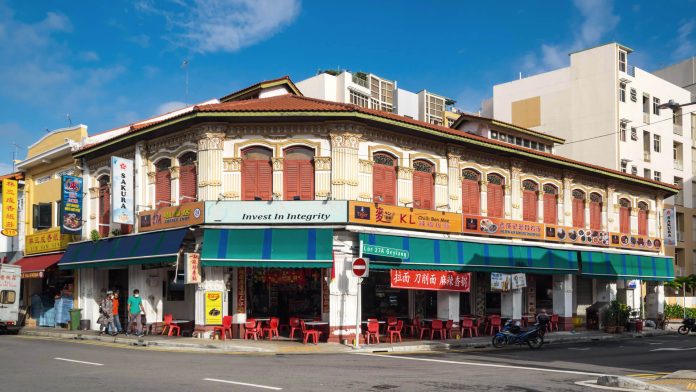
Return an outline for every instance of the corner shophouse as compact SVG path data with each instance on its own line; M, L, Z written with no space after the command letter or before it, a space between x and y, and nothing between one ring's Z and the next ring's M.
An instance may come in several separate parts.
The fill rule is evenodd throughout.
M544 306L560 315L564 329L592 303L617 298L639 308L644 292L648 316L655 317L663 301L662 281L673 279L673 260L664 256L660 221L664 198L677 193L677 187L388 113L302 97L288 78L261 83L208 104L190 107L164 117L111 131L89 141L75 156L84 162L86 183L91 187L90 227L111 224L99 189L109 190L109 163L111 155L133 159L135 206L145 210L195 199L206 202L205 224L181 231L162 231L128 236L157 236L172 249L142 249L118 259L66 256L60 266L78 271L79 303L96 320L96 293L107 284L112 269L124 268L129 289L141 289L149 321L161 321L163 313L173 313L175 318L193 319L198 327L207 328L205 292L223 292L222 314L241 322L248 316L281 315L318 316L329 322L329 341L349 340L355 334L358 282L350 272L351 261L360 254L362 244L409 251L402 260L372 255L372 272L362 286L361 318L374 315L433 316L457 320L462 313L497 313L517 319ZM391 274L415 270L470 272L470 293L393 288ZM169 277L179 268L170 264L150 269L152 257L177 255L182 245L188 251L200 252L203 282L185 286L178 305L167 299ZM504 292L490 290L490 272L527 273L527 287ZM293 215L306 217L311 200L310 212L317 216L336 216L336 220L275 218ZM350 201L342 223L336 201ZM280 305L279 297L293 299Z

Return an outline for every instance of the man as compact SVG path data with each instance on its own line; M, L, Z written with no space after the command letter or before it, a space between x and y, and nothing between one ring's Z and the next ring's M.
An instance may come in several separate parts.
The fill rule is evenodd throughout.
M142 331L141 313L144 313L144 309L142 303L142 298L140 298L139 289L133 289L133 295L129 297L127 302L128 318L128 327L130 327L134 321L136 325L135 334L139 337L143 336Z
M113 316L115 328L115 332L118 333L123 332L123 330L122 326L120 322L119 311L119 291L115 289L113 292L112 300L113 304Z

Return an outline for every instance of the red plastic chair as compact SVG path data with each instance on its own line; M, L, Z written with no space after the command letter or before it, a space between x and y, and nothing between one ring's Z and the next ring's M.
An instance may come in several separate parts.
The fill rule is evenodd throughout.
M395 330L398 324L398 319L395 317L388 317L387 320L386 325L387 323L386 332L388 333L393 330ZM402 324L403 326L403 321Z
M479 336L478 331L474 326L474 320L469 318L465 318L461 320L460 329L460 333L463 338L465 336L465 332L468 332L469 337L473 337L474 335L478 337Z
M501 330L501 317L496 315L494 315L489 317L489 322L485 330L489 332L492 337L496 332L500 332Z
M300 319L297 317L291 317L289 320L290 335L289 336L290 339L294 339L294 335L296 331L300 331L301 333L302 329L300 323Z
M559 318L558 314L552 314L550 318L550 322L548 324L548 331L550 332L554 330L555 328L555 331L559 331L559 325L558 327L559 322Z
M166 331L168 331L167 335L172 336L173 331L176 330L177 337L178 336L180 336L180 328L177 324L172 324L173 319L173 315L171 314L165 314L164 316L162 333L160 334L164 335Z
M398 320L395 327L390 330L389 331L390 339L390 343L393 343L395 337L398 337L398 341L401 342L402 340L401 332L404 326L403 320Z
M258 340L259 338L260 331L255 319L248 319L245 323L245 335L244 339L249 339L250 337L254 339L254 340Z
M424 333L427 337L427 334L432 332L432 328L427 326L424 324L419 328L420 330L420 339L423 340L423 337Z
M418 317L417 317L412 320L410 324L404 325L405 332L408 332L410 336L414 337L418 334L419 334L421 326L420 325L420 321Z
M312 339L315 345L318 344L318 340L321 333L320 331L312 329L307 329L304 321L302 320L301 319L300 323L303 335L303 344L307 344L308 342L309 337L312 337Z
M229 337L232 338L232 316L224 316L222 322L223 320L222 326L215 326L213 330L213 333L220 332L220 339L225 341L227 333L229 332Z
M377 321L373 320L372 321L368 321L367 326L367 330L365 333L365 340L367 344L370 344L371 338L373 338L378 342L376 343L380 343L379 336L379 324Z
M446 331L444 326L442 320L436 319L432 321L431 326L431 331L430 340L434 339L435 332L439 334L441 340L444 340Z
M453 320L447 320L444 327L445 329L445 336L451 339L452 339Z
M278 324L279 326L279 318L275 317L271 317L269 321L269 326L264 328L262 328L262 336L266 336L267 335L269 340L272 340L273 337L279 337Z

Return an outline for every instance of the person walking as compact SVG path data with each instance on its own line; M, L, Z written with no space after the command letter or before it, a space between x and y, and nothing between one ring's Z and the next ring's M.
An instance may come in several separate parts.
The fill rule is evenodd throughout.
M112 291L107 291L105 295L100 304L100 316L97 321L100 325L100 330L99 335L103 335L105 331L113 336L117 335L116 334L116 329L114 323L113 314L113 310Z
M133 295L129 297L127 302L128 318L128 328L130 328L135 321L136 327L134 333L139 337L143 336L142 332L142 328L141 313L144 313L144 309L142 303L142 299L138 289L133 289Z
M124 331L120 322L119 309L119 291L114 289L113 294L113 300L112 298L113 306L113 316L116 333L120 333Z

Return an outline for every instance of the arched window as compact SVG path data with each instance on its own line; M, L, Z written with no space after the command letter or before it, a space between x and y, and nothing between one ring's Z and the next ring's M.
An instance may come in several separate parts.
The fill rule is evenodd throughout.
M544 223L549 224L558 224L557 217L557 211L558 189L555 185L549 184L545 184L543 187L543 193L544 191L543 200Z
M643 202L638 202L638 235L648 235L648 216L649 208L647 203Z
M192 202L197 200L197 182L196 153L192 152L187 152L179 157L179 203Z
M379 152L373 155L373 202L382 203L392 205L396 205L396 188L397 184L396 167L397 161L395 157L386 153Z
M619 201L619 219L620 233L625 234L630 234L630 218L631 204L629 200L625 198L621 198Z
M601 230L602 218L602 206L603 202L602 197L600 194L594 192L590 194L590 202L589 206L590 212L590 229L595 230Z
M413 206L417 208L428 209L434 209L434 178L435 166L430 162L423 160L415 160L413 164Z
M586 197L584 192L577 189L572 191L572 219L574 227L583 228L585 227L585 201Z
M502 218L504 217L504 179L501 175L492 173L487 175L487 179L488 183L487 188L487 206L488 216Z
M272 200L273 184L272 161L271 163L272 153L270 149L262 147L251 147L242 151L242 168L241 172L242 178L242 200Z
M171 195L171 174L170 170L171 164L171 159L161 159L155 163L156 170L155 195L155 206L157 207L170 206L172 198Z
M538 184L535 182L530 180L526 180L522 182L523 202L523 221L536 222L538 218L538 190L539 192Z
M110 178L108 175L104 175L98 178L99 190L98 212L99 216L98 223L98 228L99 234L103 237L108 236L110 231L110 210L111 206L110 183Z
M284 194L285 200L314 200L314 150L307 147L298 146L296 147L290 147L284 150L284 170L283 174L284 184Z
M464 169L462 172L462 210L463 214L478 215L480 214L480 205L481 201L480 190L480 174L472 169Z

